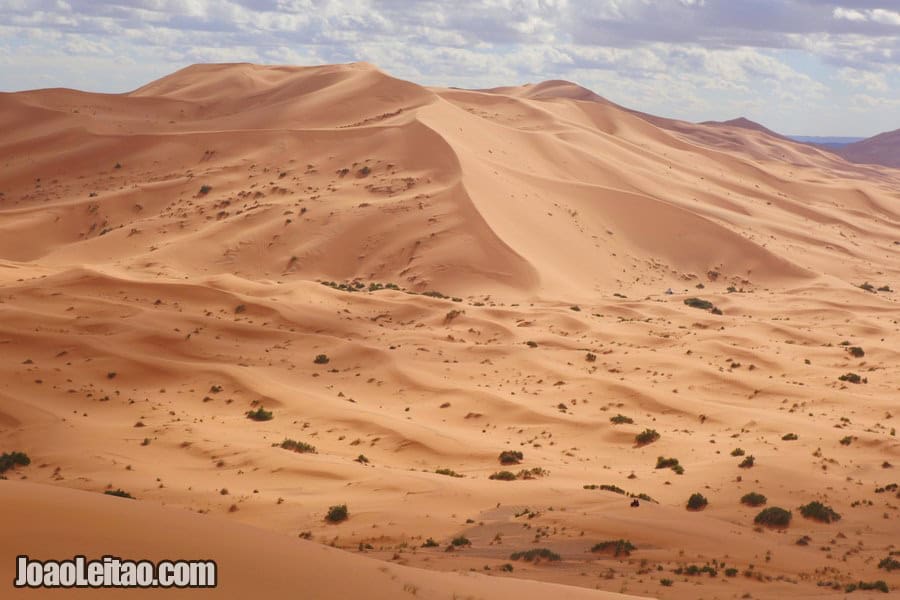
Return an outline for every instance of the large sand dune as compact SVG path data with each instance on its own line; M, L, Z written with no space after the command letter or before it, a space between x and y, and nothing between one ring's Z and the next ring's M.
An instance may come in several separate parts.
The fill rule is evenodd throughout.
M81 541L59 549L97 551L112 520L139 520L144 532L174 521L212 536L209 548L248 541L225 565L250 560L266 544L287 564L309 563L284 585L293 586L313 571L359 573L333 586L318 578L319 597L350 597L357 588L374 597L400 597L407 582L423 597L567 597L528 580L660 598L817 598L851 582L878 580L900 587L896 572L877 568L900 538L897 490L874 491L899 480L900 353L897 293L900 283L900 170L850 164L828 153L736 124L691 124L632 112L566 81L474 91L420 87L363 64L302 68L196 64L126 95L108 95L53 89L0 95L0 451L26 451L33 463L7 472L0 499L23 515L16 534L52 554L54 544L37 525L71 509ZM753 490L794 513L788 530L760 529L740 497ZM830 504L843 518L828 525L801 517L798 507L814 499ZM563 560L528 564L509 555L535 547L550 548ZM597 542L624 538L637 547L629 556L590 551ZM335 526L323 520L329 505L347 503L351 519ZM166 539L121 547L138 554L169 552ZM296 541L298 536L393 563L389 565ZM316 453L296 453L277 447L286 437L315 445ZM518 481L489 480L494 472L537 469ZM684 474L655 468L659 456L679 458ZM501 450L523 451L521 465L500 466ZM723 315L685 305L690 296L709 300ZM694 491L710 500L703 511L684 510ZM652 497L636 509L615 488ZM638 447L634 435L655 428L661 439ZM261 405L275 416L257 423L244 413ZM716 567L716 576L684 574L691 565ZM107 497L110 487L128 490L139 502ZM4 570L20 547L4 538ZM739 468L738 446L756 459L752 468ZM171 506L212 515L188 519ZM432 571L483 572L467 578ZM48 486L94 491L97 498ZM850 372L867 382L839 380ZM227 591L239 596L251 581ZM619 413L634 423L611 423Z

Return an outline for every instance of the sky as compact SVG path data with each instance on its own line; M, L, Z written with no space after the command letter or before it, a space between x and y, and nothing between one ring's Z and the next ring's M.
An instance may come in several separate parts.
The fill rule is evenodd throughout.
M658 115L694 121L724 120L743 115L783 134L862 137L900 128L900 0L479 0L467 1L345 0L127 0L104 2L89 0L0 0L0 92L59 86L101 92L126 92L187 65L200 62L245 62L306 65L367 61L396 77L427 85L479 88L561 79L574 81L621 105Z

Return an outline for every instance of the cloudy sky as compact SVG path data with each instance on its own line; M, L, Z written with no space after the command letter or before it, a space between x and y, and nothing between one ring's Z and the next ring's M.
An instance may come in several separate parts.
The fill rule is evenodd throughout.
M726 119L744 115L786 134L866 136L900 127L900 0L480 0L467 2L387 0L133 0L106 2L89 0L0 0L0 91L60 86L107 92L125 92L191 63L243 61L303 65L367 60L398 77L430 85L483 87L560 79L573 80L618 103L647 112L690 120Z

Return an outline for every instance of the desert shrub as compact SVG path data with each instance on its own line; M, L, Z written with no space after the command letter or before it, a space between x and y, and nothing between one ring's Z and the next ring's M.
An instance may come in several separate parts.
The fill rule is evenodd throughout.
M631 552L636 550L636 547L628 540L620 539L618 540L609 540L597 543L591 548L591 552L600 553L611 552L615 558L621 555L629 556Z
M640 433L636 435L635 442L639 445L646 445L654 442L660 439L660 434L656 430L650 429L646 429Z
M314 364L326 364L330 362L330 360L328 356L324 354L318 354L314 359Z
M864 351L861 347L856 346L852 346L847 348L848 353L857 358L860 358L866 355Z
M549 475L549 471L540 467L534 467L530 469L523 469L519 471L515 476L519 479L534 479L542 477Z
M705 310L710 310L715 307L712 302L695 297L691 297L684 300L684 304L694 308Z
M496 472L489 476L489 479L493 480L497 480L508 481L516 480L516 475L509 471L502 471Z
M632 418L619 414L618 414L610 418L610 422L614 424L632 424L635 422Z
M118 497L130 499L134 499L134 497L129 493L121 489L116 489L114 490L105 490L104 494Z
M891 287L889 285L885 284L877 288L877 291L887 292L891 292L893 291Z
M733 567L731 568L726 568L724 572L727 577L736 577L738 573L738 569Z
M765 495L754 492L750 492L741 497L741 503L751 507L755 507L763 505L768 501Z
M866 291L872 292L876 292L876 291L875 287L871 284L867 282L864 283L859 285L858 287Z
M854 384L859 384L865 381L862 377L855 373L850 372L845 374L838 377L839 381L845 381Z
M615 485L607 484L600 484L599 489L606 491L614 492L615 493L624 495L627 492L621 488Z
M738 466L741 468L749 468L753 467L755 463L755 459L753 455L747 455L743 460Z
M347 520L349 516L348 508L346 504L337 505L331 506L325 516L325 520L331 523L338 523Z
M697 576L707 573L710 577L714 577L717 575L717 571L713 566L707 565L700 566L691 564L684 567L676 568L673 572L678 575Z
M836 522L841 518L840 514L836 513L832 508L817 501L814 501L799 507L801 514L806 518L826 523Z
M876 590L885 593L889 593L890 589L886 582L882 580L867 582L860 581L857 583L851 583L844 587L846 593L850 593L857 590L865 590L863 591Z
M900 561L896 560L892 556L888 556L881 560L878 565L878 569L883 569L888 571L892 571L900 569Z
M498 457L499 462L504 465L519 464L524 458L524 454L520 451L513 451L507 450L501 452Z
M451 540L451 545L454 547L458 547L467 546L471 545L471 541L467 537L463 536L457 536Z
M669 468L679 465L679 460L676 458L666 458L662 456L659 456L655 467L656 469Z
M200 189L200 194L203 195L207 194L212 190L212 186L203 184Z
M696 511L701 510L708 505L708 501L702 494L698 493L693 493L689 498L685 507L689 510Z
M295 440L286 438L279 446L284 449L300 453L318 453L315 447L305 442Z
M768 507L757 514L754 520L755 524L771 527L783 528L788 526L791 520L792 516L791 512L785 509L778 507Z
M794 441L798 439L798 435L793 433L789 433L784 435L781 439L784 441Z
M501 564L500 570L506 572L512 572L514 569L513 565L509 564L510 563L506 563L502 565Z
M27 454L17 451L10 452L0 455L0 474L5 472L18 466L28 466L31 461Z
M589 352L587 352L585 358L586 362L595 362L597 357L597 355L593 353Z
M246 414L247 418L256 421L268 421L273 419L273 414L271 411L267 411L262 407L257 408L259 409L248 411Z
M433 538L429 537L422 545L422 547L437 547L440 545Z
M546 548L535 548L530 550L515 552L511 554L510 558L513 560L523 560L527 562L537 562L541 560L552 561L560 561L562 556Z
M674 583L672 579L667 578L663 578L659 581L662 586L669 587L671 587Z
M742 456L746 453L745 452L744 450L740 448L736 448L731 452L731 456L735 457Z
M437 474L453 477L462 478L462 475L448 468L440 468L435 471L436 475Z

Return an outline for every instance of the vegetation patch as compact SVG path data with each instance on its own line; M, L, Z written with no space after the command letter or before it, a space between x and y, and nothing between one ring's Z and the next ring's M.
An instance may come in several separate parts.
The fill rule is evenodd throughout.
M832 508L817 501L814 501L799 507L801 514L806 518L821 522L828 523L835 522L841 519L841 515L835 512Z
M462 478L462 475L448 468L441 468L434 471L437 474L453 477Z
M857 590L870 591L879 591L885 593L889 593L890 589L886 582L882 580L878 580L873 582L866 582L860 581L857 583L852 583L845 586L845 592L850 593Z
M640 433L636 435L635 440L636 444L640 446L647 445L656 441L660 439L660 434L656 430L652 429L646 429Z
M121 489L116 489L114 490L105 490L104 494L112 496L130 499L134 499L134 497L129 493Z
M857 374L852 372L850 372L845 374L838 377L839 381L845 381L854 384L867 383L867 378L864 378Z
M635 422L632 418L619 414L618 414L610 418L610 422L617 425L620 424L632 424Z
M769 507L758 513L754 520L756 524L769 527L780 528L786 528L790 523L792 516L791 511L778 507Z
M662 456L658 456L655 468L660 469L669 468L679 475L684 474L684 469L677 458L666 458Z
M316 447L304 442L286 438L282 443L277 445L284 449L299 453L317 453Z
M552 562L561 560L561 556L558 554L546 548L535 548L530 550L515 552L511 554L510 558L513 560L522 560L528 562L536 562L545 561Z
M750 492L741 497L741 503L752 507L757 507L766 504L767 500L765 495L754 492Z
M708 501L702 494L698 493L693 493L689 498L686 504L687 510L696 511L702 510L708 505Z
M273 419L274 417L273 413L264 409L263 407L259 407L258 409L249 411L246 414L247 418L256 421L268 421Z
M18 466L28 466L31 462L30 458L25 453L17 451L13 451L11 452L3 453L0 457L0 474L5 472Z
M498 459L501 464L506 465L519 464L524 458L524 454L520 451L511 451L507 450L500 453Z
M325 520L331 523L339 523L349 519L349 512L346 504L342 504L331 506L326 514Z
M618 540L609 540L600 542L596 544L591 548L591 552L596 553L611 553L614 557L623 556L629 556L631 552L637 549L629 540L620 539Z

